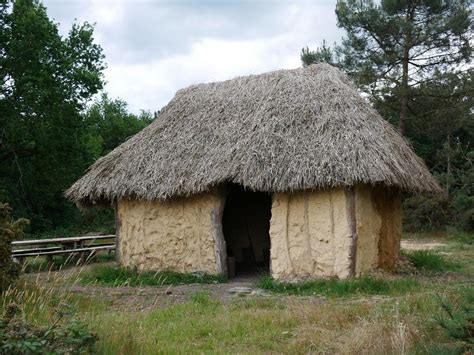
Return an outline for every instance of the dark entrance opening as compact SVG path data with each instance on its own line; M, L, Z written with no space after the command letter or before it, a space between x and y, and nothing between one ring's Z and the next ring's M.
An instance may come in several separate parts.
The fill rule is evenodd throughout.
M222 222L227 251L229 277L241 274L268 271L270 262L270 238L269 233L271 213L271 197L268 193L248 191L239 185L231 184L225 205Z

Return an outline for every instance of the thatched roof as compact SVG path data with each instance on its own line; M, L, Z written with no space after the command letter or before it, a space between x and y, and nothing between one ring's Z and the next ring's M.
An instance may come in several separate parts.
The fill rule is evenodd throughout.
M407 142L391 125L381 118L365 99L361 97L344 73L328 64L318 64L309 67L241 77L221 82L195 85L180 90L152 124L94 163L83 177L66 192L66 196L83 206L129 198L148 200L195 194L225 182L234 182L253 190L273 192L346 186L358 183L376 184L380 183L414 193L439 191L439 187L421 159L414 153Z

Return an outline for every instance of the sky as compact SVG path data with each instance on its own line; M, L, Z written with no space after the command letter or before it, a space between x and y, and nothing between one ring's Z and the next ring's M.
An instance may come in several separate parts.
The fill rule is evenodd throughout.
M61 34L66 36L74 21L81 23L86 21L95 25L95 41L103 47L107 68L104 73L106 82L105 90L111 98L120 98L127 102L130 112L137 113L141 110L158 111L171 100L177 90L198 83L224 80L243 75L254 74L285 68L301 67L300 52L303 47L316 48L324 39L330 44L339 41L343 33L336 25L335 8L336 0L265 0L242 1L224 0L166 0L43 0L50 18L58 23Z

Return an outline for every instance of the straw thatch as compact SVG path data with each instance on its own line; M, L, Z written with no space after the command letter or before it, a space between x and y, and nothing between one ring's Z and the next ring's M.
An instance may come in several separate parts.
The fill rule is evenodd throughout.
M357 183L383 184L414 193L439 191L439 187L420 158L416 156L407 143L392 126L381 118L365 99L361 97L343 72L327 64L319 64L304 68L276 71L259 75L245 76L222 82L196 85L178 91L173 99L162 111L156 121L92 165L86 174L66 192L66 196L83 206L126 198L152 200L199 193L224 182L234 182L253 190L266 191L291 191L353 185Z

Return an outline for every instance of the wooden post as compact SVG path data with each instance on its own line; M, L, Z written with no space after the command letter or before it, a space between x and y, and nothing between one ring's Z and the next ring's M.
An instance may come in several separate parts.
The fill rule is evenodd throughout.
M120 219L118 211L118 203L117 200L114 204L115 216L115 225L116 229L115 238L115 258L117 263L120 263L120 240L119 236L120 232Z
M356 217L355 200L355 188L356 187L352 186L345 189L346 201L346 207L347 219L349 228L351 235L350 261L350 276L353 277L356 275L357 253L357 246L358 242L357 227Z

